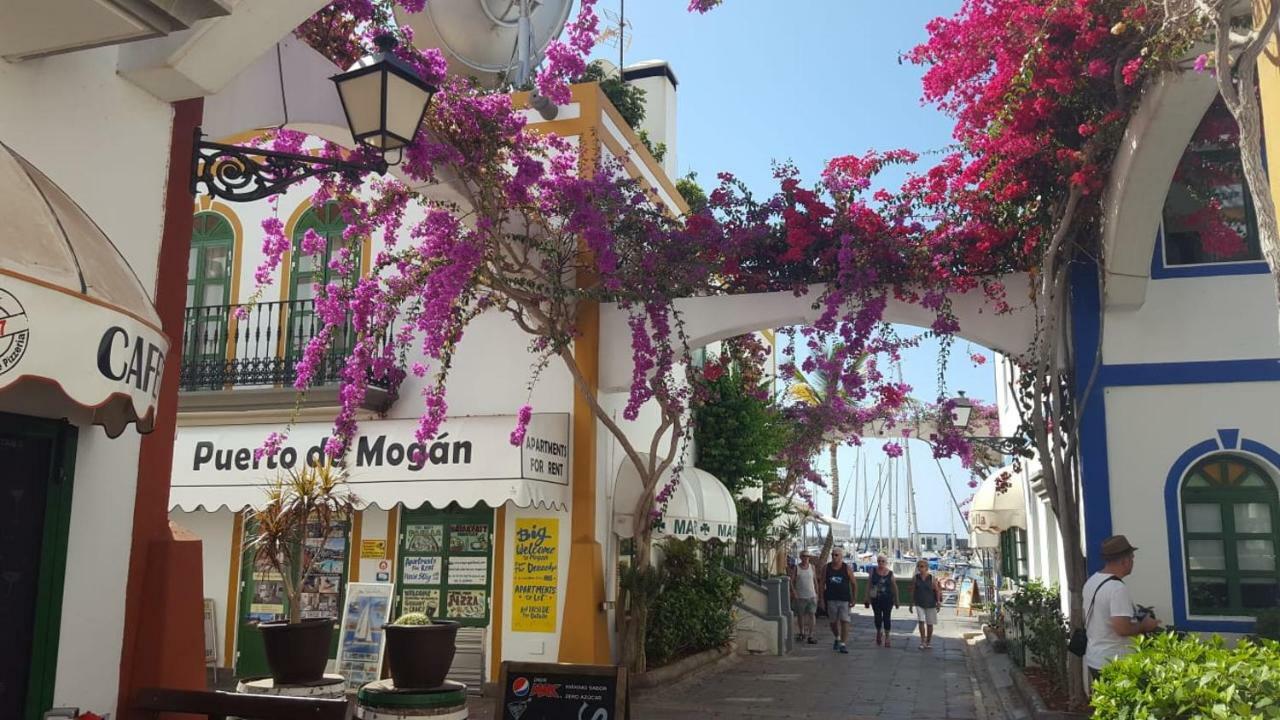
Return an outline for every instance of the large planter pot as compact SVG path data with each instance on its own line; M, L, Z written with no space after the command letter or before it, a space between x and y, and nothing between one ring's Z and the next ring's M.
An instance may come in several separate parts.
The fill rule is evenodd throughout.
M330 618L304 620L295 624L285 622L263 623L258 626L263 636L266 658L273 680L278 684L307 684L323 680L326 667L329 657L334 620Z
M384 625L386 643L385 654L391 677L396 689L428 689L437 687L443 684L451 667L456 648L456 639L459 623L445 620L437 620L429 625Z

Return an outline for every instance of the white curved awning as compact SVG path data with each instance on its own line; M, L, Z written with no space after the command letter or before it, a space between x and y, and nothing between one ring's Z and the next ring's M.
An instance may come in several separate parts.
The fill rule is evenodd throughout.
M469 508L482 503L494 508L510 502L516 506L563 509L569 505L568 414L534 414L521 447L511 446L509 437L516 424L515 416L448 417L434 441L426 443L420 456L414 438L416 419L365 420L346 457L347 483L362 505L389 509L396 506L444 508L453 503ZM328 423L297 423L275 458L254 460L253 451L273 432L285 431L284 425L259 425L179 427L175 440L170 509L215 511L224 508L235 510L263 505L267 485L282 469L321 459L323 446L333 427Z
M828 526L832 532L834 542L848 541L851 537L852 528L849 524L820 512L816 511L813 514L813 520L820 524Z
M733 497L727 488L713 475L697 468L687 466L681 469L678 482L654 537L672 537L735 542L737 534L737 512ZM635 536L633 512L643 489L638 472L630 459L624 459L617 474L613 502L613 527L616 534L625 539ZM674 470L668 469L656 485L659 492L670 480ZM647 461L649 455L641 453L641 457Z
M143 434L154 428L156 403L168 340L146 290L111 240L64 191L12 149L0 143L0 300L0 410L103 426L110 437L118 436L129 423L135 423Z
M1022 470L1017 470L1011 465L1002 468L988 475L982 482L973 500L969 517L970 524L974 531L980 533L998 533L1011 528L1026 528L1027 524L1025 505L1026 482ZM998 485L1008 484L1007 489L1001 492Z

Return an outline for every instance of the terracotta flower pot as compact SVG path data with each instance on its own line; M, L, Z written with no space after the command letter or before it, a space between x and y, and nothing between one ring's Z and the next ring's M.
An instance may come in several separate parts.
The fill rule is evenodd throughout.
M333 625L335 621L331 618L306 619L296 624L284 622L263 623L258 626L263 636L266 658L273 680L278 684L304 684L317 682L323 679L330 652Z
M391 624L384 626L386 641L385 655L394 685L397 689L428 689L437 687L443 684L451 667L456 648L456 638L459 622L436 619L431 625L397 625Z

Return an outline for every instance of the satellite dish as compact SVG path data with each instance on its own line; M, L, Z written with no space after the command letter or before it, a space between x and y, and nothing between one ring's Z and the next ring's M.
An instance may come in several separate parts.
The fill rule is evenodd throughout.
M421 48L439 48L449 62L451 72L475 76L483 83L494 86L510 79L521 85L526 81L551 40L559 35L567 22L573 0L436 0L427 2L423 12L409 13L398 7L395 11L397 23L413 28L415 45Z

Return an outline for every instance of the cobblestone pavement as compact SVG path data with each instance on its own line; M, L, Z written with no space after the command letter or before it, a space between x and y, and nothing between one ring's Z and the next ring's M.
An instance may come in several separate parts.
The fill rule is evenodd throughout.
M919 651L914 619L903 609L894 612L893 648L877 647L870 610L856 609L848 656L832 651L830 629L820 617L816 637L818 645L801 645L789 656L750 656L673 686L642 692L634 696L632 716L635 720L685 720L689 718L794 719L977 720L989 718L975 698L975 685L961 634L979 629L976 619L956 616L952 608L942 610L931 650ZM483 708L472 706L472 720L491 717L488 700Z

